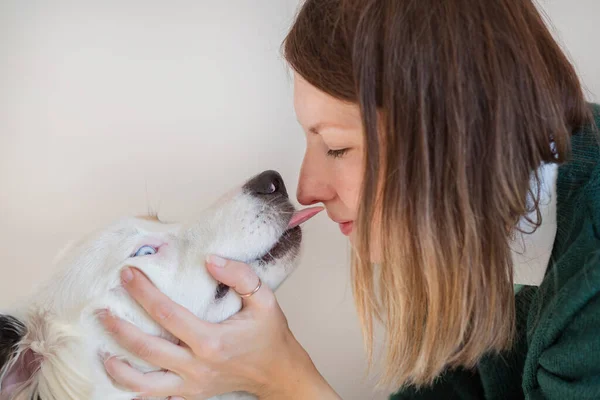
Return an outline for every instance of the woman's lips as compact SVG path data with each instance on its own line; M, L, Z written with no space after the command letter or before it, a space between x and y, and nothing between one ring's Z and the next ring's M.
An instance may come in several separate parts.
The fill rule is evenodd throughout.
M339 223L339 226L342 233L343 234L347 236L348 236L351 234L353 227L353 221L346 221L348 222L343 222Z

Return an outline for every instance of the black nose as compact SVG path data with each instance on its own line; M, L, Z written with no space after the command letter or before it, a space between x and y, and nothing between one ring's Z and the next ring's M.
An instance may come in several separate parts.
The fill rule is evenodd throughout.
M269 170L261 173L253 178L245 184L244 189L254 195L268 196L269 195L282 195L287 198L288 194L285 185L281 176L277 171Z

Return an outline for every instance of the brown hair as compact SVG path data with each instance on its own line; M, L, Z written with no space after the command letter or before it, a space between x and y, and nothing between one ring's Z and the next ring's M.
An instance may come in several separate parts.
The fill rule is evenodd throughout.
M284 56L294 70L315 87L339 99L359 104L362 116L366 154L360 209L356 227L359 238L352 264L353 290L371 361L374 317L384 324L386 335L386 368L381 382L397 385L431 383L445 368L474 366L483 354L509 349L515 328L514 293L509 239L519 218L529 212L526 202L531 177L542 162L562 162L570 156L570 134L591 119L575 70L552 37L531 0L306 0L284 43ZM377 267L369 261L373 237L381 237L382 261ZM551 140L556 144L557 159L550 147Z

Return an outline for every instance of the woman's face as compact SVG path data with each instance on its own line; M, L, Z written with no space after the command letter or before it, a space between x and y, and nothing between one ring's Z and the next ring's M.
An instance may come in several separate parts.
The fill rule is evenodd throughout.
M294 106L298 121L305 131L307 144L299 181L297 193L298 201L305 206L320 202L324 204L328 215L334 222L338 223L343 234L350 237L351 241L354 222L356 220L363 172L363 142L362 123L359 108L356 104L343 102L317 89L296 73L294 77Z

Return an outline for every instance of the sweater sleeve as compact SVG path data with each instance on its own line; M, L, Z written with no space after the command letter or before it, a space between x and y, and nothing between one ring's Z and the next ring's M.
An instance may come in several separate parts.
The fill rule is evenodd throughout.
M600 399L600 293L597 293L591 300L574 315L571 321L565 328L554 344L550 346L540 355L537 374L538 387L534 391L530 392L528 398L532 400L545 399L567 400L572 399L582 400L593 399Z

